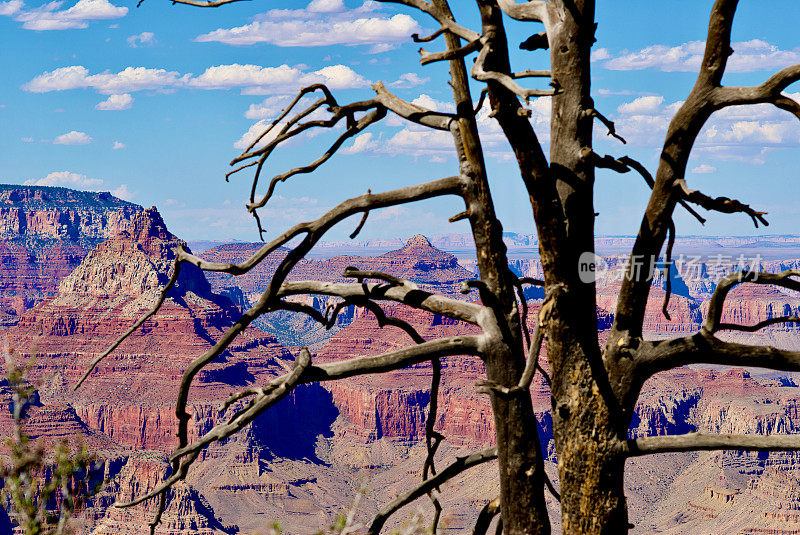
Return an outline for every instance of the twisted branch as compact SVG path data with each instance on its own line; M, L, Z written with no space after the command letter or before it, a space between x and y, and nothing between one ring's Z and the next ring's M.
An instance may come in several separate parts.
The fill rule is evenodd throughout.
M431 478L424 481L406 493L402 495L383 507L371 522L367 535L378 535L388 519L401 508L426 494L433 489L471 468L497 458L497 449L493 447L464 457L457 457L456 461Z
M735 213L746 213L751 219L757 229L760 223L765 226L770 225L763 216L767 213L754 210L748 205L744 204L737 200L724 197L719 197L713 198L698 191L690 189L687 185L685 179L681 178L675 180L675 186L686 201L699 205L707 210L730 214Z

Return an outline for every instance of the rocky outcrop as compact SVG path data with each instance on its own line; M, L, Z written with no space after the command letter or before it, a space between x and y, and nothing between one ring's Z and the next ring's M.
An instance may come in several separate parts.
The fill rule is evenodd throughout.
M205 498L197 490L187 483L180 482L167 491L166 504L161 522L154 532L160 535L189 534L196 535L224 535L237 532L224 527ZM140 451L132 453L118 475L108 483L103 493L113 495L116 503L127 503L145 494L157 486L170 472L170 467L165 454L157 452ZM91 531L91 535L137 535L150 533L150 524L158 508L158 498L130 508L108 507L105 514Z
M60 281L77 267L88 252L102 241L126 228L132 216L142 208L116 198L108 193L92 193L53 187L0 185L0 325L13 325L24 311L43 299L55 295Z

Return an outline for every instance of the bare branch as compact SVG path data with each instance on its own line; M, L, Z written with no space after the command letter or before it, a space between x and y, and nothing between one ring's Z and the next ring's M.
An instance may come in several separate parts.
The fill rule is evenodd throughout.
M205 271L222 272L234 275L241 275L247 273L257 265L267 256L299 235L306 234L307 246L308 251L331 227L352 215L366 211L447 195L459 195L463 184L462 179L458 176L450 177L386 192L374 194L370 193L344 201L315 221L298 224L264 245L246 261L238 264L209 262L199 257L185 253L179 253L180 261L190 263Z
M655 182L652 176L646 168L639 162L627 156L622 157L617 159L617 161L627 166L636 171L640 174L652 191ZM678 202L685 210L702 224L704 224L707 220L698 213L684 200L681 198Z
M537 77L552 77L552 72L548 70L526 70L522 71L516 72L510 74L511 79L517 79Z
M250 0L170 0L174 4L179 4L197 7L209 8L210 7L217 7L237 2L248 1ZM139 0L137 7L139 7L144 0Z
M552 96L558 93L556 89L545 90L531 89L524 89L520 85L513 81L512 77L507 74L499 72L485 70L485 62L488 55L491 50L491 39L487 38L476 61L471 70L471 74L476 80L486 82L492 81L500 84L513 93L527 101L532 97L547 96Z
M426 13L436 20L441 26L445 30L459 37L468 41L472 41L480 37L478 34L455 23L451 18L446 16L440 9L430 3L423 0L377 0L384 3L391 3L400 4L415 8Z
M773 285L800 292L800 281L794 279L800 276L800 270L788 270L777 274L747 271L732 273L720 280L709 302L708 314L704 328L710 333L714 333L722 329L720 325L725 299L732 288L743 283L751 283L763 285ZM726 324L726 329L730 330L735 327Z
M416 284L410 281L402 279L393 275L377 271L369 270L360 270L352 266L349 266L344 269L342 276L349 278L355 278L360 284L365 279L375 279L384 281L392 285L401 286L411 289L416 289L418 288Z
M430 42L434 40L440 36L446 31L443 27L439 29L429 36L425 36L421 37L419 34L415 33L411 35L412 40L416 43L425 42Z
M400 496L382 508L373 520L366 535L378 535L386 521L395 513L403 507L424 495L434 488L444 483L471 468L497 458L497 448L493 447L465 457L457 457L456 461L447 467L435 476L424 481L406 493Z
M290 281L284 283L277 293L277 297L282 297L290 295L313 294L336 296L346 299L359 298L374 300L386 300L406 304L415 308L473 324L478 324L480 314L484 307L474 303L449 298L421 290L413 286L379 283L368 283L356 284L313 281Z
M545 0L533 0L520 5L514 0L498 0L498 5L504 13L515 20L528 21L533 21L545 23L546 27L548 25L547 8Z
M457 58L462 58L480 49L483 43L480 38L476 40L472 41L460 48L436 53L431 53L422 48L419 49L419 53L421 57L420 62L421 65L427 65L431 63L442 61L448 61Z
M675 180L675 186L679 189L681 194L686 201L696 204L710 211L716 211L724 213L744 213L750 216L757 229L760 223L765 226L770 225L763 216L767 213L754 210L748 205L744 204L739 201L725 197L719 197L713 198L702 193L696 190L691 190L687 185L685 179L681 178Z
M625 139L616 132L615 123L607 118L597 110L592 108L585 111L586 114L601 121L605 125L608 130L608 135L612 136L620 141L624 144L627 143Z
M369 210L365 210L362 217L358 225L355 229L349 236L350 239L355 239L363 228L367 221L369 214ZM371 190L368 188L367 195L371 195Z
M671 318L668 312L668 307L672 291L671 282L671 275L672 253L675 241L675 234L676 232L674 222L671 222L669 229L668 240L665 256L665 266L663 272L665 281L666 289L665 295L662 306L662 313L667 320L671 322Z
M658 372L689 364L713 364L746 367L760 367L793 372L800 371L800 351L783 350L768 346L749 345L722 341L704 329L697 333L688 337L665 340L642 342L636 352L637 381L642 381Z
M717 110L728 106L766 103L770 103L781 109L788 111L796 116L800 116L800 106L792 99L782 94L783 90L796 81L800 80L800 63L783 69L772 76L761 85L750 87L717 87L710 96Z
M473 535L485 535L490 527L491 522L500 512L500 498L499 496L488 503L481 509L472 532Z
M382 105L363 117L348 127L322 155L309 164L297 167L273 177L270 182L267 193L258 201L251 200L247 207L250 212L254 212L257 208L264 207L273 194L278 183L283 182L296 175L301 174L307 174L313 172L332 157L346 140L354 136L362 131L372 124L384 118L386 114L386 110ZM333 124L338 123L342 116L332 119ZM255 155L260 154L264 149L249 154ZM331 121L325 121L327 128L334 125L327 126ZM283 140L291 136L287 135Z
M696 432L683 435L644 437L627 441L627 455L631 457L657 453L714 450L763 451L787 451L800 449L800 435L742 435L728 434L718 435Z
M449 131L451 123L457 119L455 115L430 110L404 100L391 93L381 82L378 82L371 87L377 92L376 100L391 111L401 117L414 123L433 128L438 130Z

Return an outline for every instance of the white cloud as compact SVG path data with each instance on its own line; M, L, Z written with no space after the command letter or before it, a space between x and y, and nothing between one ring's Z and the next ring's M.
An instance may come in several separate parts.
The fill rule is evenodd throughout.
M701 64L705 46L705 41L692 41L677 46L653 45L634 52L624 51L615 57L609 53L600 59L604 68L612 70L634 70L655 69L667 72L697 72ZM734 54L729 58L726 72L748 72L779 69L800 62L800 48L784 50L762 40L754 39L749 41L732 43Z
M243 150L245 149L258 138L259 138L269 125L268 121L261 120L251 126L247 132L242 135L240 139L233 144L234 148ZM262 147L275 138L279 129L276 126L268 135L263 137L256 146L256 148Z
M62 186L74 188L92 189L103 184L103 180L99 179L89 178L85 175L67 171L51 172L46 177L36 180L28 180L24 182L25 185L48 186Z
M634 101L620 105L617 110L619 113L628 114L646 113L658 111L664 100L664 96L645 96L634 99Z
M106 72L98 74L90 75L88 69L82 66L70 66L60 68L41 74L22 86L23 90L40 93L73 89L92 88L103 94L118 94L149 89L161 89L185 86L190 75L181 76L178 72L140 67L128 67L117 73Z
M796 146L800 141L800 127L793 116L768 104L761 104L726 108L713 114L695 142L697 149L716 159L734 159L759 163L763 161L762 152L765 147ZM681 105L682 101L666 104L662 96L645 96L621 105L617 108L618 115L614 118L618 132L632 144L659 147L663 142L670 120ZM786 95L800 102L800 93Z
M21 141L27 143L31 143L35 141L33 137L23 137L22 136Z
M68 145L83 145L91 143L94 140L84 132L74 131L69 132L58 136L53 140L53 144Z
M692 173L699 174L710 174L718 172L716 168L707 164L703 164L696 167L691 170Z
M121 199L129 201L133 200L136 196L138 192L131 192L126 184L122 184L117 188L111 191L112 195L113 195Z
M128 12L128 8L116 6L105 0L80 0L73 6L65 10L60 10L64 2L60 0L50 2L40 7L28 10L23 10L23 3L11 0L0 4L0 14L14 16L16 21L22 22L25 29L41 31L52 30L79 29L87 28L90 21L112 19L124 17Z
M344 4L342 0L314 0L308 4L307 10L311 12L322 13L342 12L345 8Z
M144 90L157 90L166 91L181 88L193 88L210 90L240 88L243 95L293 94L302 86L323 82L331 89L347 89L368 87L370 82L346 65L330 65L315 71L307 72L300 66L291 67L285 64L277 67L264 67L256 65L229 64L209 67L199 76L160 69L140 67L128 67L116 73L108 72L90 74L88 69L79 65L60 68L40 74L22 86L23 90L37 93L90 88L102 94L115 95Z
M155 36L153 32L143 32L136 35L132 35L127 38L127 42L130 47L135 48L144 45L154 45L156 42Z
M134 99L131 95L127 93L121 94L113 94L108 97L108 99L99 103L95 106L95 110L112 111L126 110L131 108Z
M205 89L226 89L236 87L242 87L242 94L255 95L284 94L294 92L298 87L318 83L324 83L331 89L346 89L368 87L369 81L345 65L332 65L313 72L304 72L296 67L291 67L285 64L277 67L264 67L253 65L230 64L210 67L203 73L189 81L190 86Z
M372 45L407 41L411 34L421 32L421 27L413 18L404 14L389 15L375 12L379 6L374 2L365 2L359 9L347 10L341 0L314 0L304 9L291 10L283 9L275 9L254 17L253 22L244 26L217 29L209 33L198 36L196 40L202 42L218 42L234 45L249 45L257 43L265 43L287 47L327 46L339 44L350 45Z
M285 96L274 96L268 97L258 104L251 104L249 108L244 115L246 118L254 120L267 119L277 116L291 101L291 97ZM299 102L299 108L302 109L303 102Z
M365 133L355 137L352 145L341 150L340 153L351 155L371 151L375 149L379 146L378 141L374 139L373 133Z
M22 0L11 0L4 2L0 2L0 15L8 16L12 16L20 12L23 6Z
M123 143L115 140L112 146L112 150L118 150L126 148L126 145Z
M391 87L400 88L410 88L422 85L428 82L431 78L425 77L426 78L421 77L416 73L411 72L407 73L401 74L398 80L387 85Z
M605 60L612 58L611 54L607 48L600 48L598 49L593 49L591 53L590 60L593 62Z

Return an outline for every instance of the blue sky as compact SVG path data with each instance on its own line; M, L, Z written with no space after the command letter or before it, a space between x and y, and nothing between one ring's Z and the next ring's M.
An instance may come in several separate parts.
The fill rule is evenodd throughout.
M162 0L146 0L141 6L117 0L69 0L49 3L0 0L0 155L0 182L35 183L111 191L145 206L158 205L172 231L187 239L257 239L254 223L242 207L249 193L250 175L244 173L224 183L228 163L302 84L325 81L342 103L371 97L370 84L379 80L403 98L446 110L449 94L444 63L419 67L417 49L407 36L435 28L430 19L408 8L360 0L324 0L285 2L254 0L207 10L171 4ZM596 129L597 152L638 158L653 172L670 114L693 86L711 0L637 1L598 1L598 30L593 62L593 94L599 110L614 120L629 143L623 146ZM688 184L710 194L738 198L770 213L768 233L796 233L800 187L800 123L787 114L765 105L721 112L702 133L687 176ZM316 216L345 198L366 192L389 189L454 174L457 166L447 136L433 135L391 117L365 132L313 175L301 175L282 185L262 216L270 234ZM725 83L755 86L779 68L800 62L800 42L796 30L800 4L790 0L759 1L742 1L734 29L734 50ZM533 233L530 211L513 161L495 123L483 112L481 123L496 202L507 231ZM648 191L636 176L599 172L597 183L597 231L601 234L631 234L638 227ZM373 213L360 238L379 238L467 231L465 223L449 224L447 218L463 209L451 199ZM300 138L276 151L264 173L267 177L317 157L331 142L331 133ZM678 233L745 235L756 232L746 216L712 215L704 228L682 214L678 216ZM536 24L508 21L515 69L547 68L547 55L516 50L516 44L540 29ZM536 132L546 143L549 129L549 101L545 98L530 103ZM477 29L474 4L459 0L457 15L462 24ZM350 221L332 233L331 239L344 239L358 222ZM424 45L430 52L442 49L441 40ZM786 92L800 100L800 87L790 87Z

